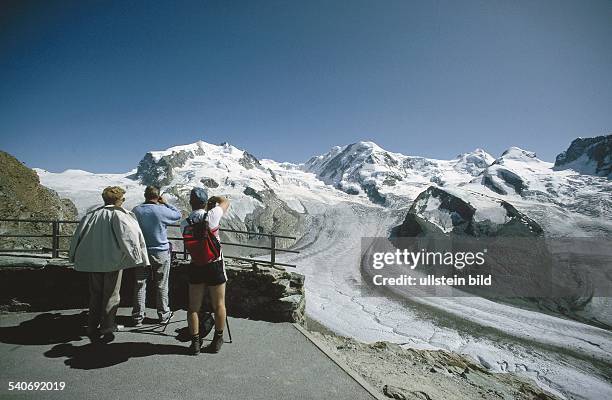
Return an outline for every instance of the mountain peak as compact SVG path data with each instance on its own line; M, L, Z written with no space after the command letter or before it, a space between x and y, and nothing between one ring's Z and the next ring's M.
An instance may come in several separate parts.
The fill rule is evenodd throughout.
M530 151L522 149L518 147L512 146L503 152L502 154L496 161L503 159L517 160L522 161L538 160L535 152Z
M464 170L474 176L478 175L482 170L490 165L495 161L494 157L484 150L480 148L476 148L476 149L470 152L459 154L457 157L457 161L456 168L460 168Z
M375 143L371 141L358 141L347 146L345 147L350 147L355 149L359 149L377 151L385 151L385 150Z
M612 134L605 136L599 136L591 138L578 138L572 141L568 149L557 156L555 162L555 169L573 169L581 173L602 176L612 177Z

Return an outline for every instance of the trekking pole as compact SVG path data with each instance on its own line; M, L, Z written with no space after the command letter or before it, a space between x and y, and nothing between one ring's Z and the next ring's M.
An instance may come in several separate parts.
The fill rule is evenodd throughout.
M226 316L226 324L229 338L229 342L227 343L232 343L233 341L229 324L229 321L227 315Z

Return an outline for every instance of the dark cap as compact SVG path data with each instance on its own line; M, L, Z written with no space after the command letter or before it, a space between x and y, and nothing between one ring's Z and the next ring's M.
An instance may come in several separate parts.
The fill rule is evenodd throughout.
M200 187L194 187L191 191L191 196L192 198L197 200L203 204L206 204L208 200L208 195L205 189Z

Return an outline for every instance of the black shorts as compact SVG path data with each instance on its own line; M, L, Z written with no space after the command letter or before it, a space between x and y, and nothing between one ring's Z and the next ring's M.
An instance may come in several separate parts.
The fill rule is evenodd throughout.
M188 268L188 280L190 284L205 284L209 286L214 286L222 284L227 281L223 260L220 260L201 266L190 264Z

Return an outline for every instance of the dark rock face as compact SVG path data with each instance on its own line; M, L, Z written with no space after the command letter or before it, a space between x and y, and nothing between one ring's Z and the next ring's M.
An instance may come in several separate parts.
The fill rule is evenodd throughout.
M243 155L239 160L239 164L243 166L246 169L251 169L255 168L264 169L257 158L251 154L245 151Z
M200 181L203 185L209 188L215 188L219 187L219 185L214 179L210 178L202 178Z
M589 173L600 176L606 176L610 178L612 174L612 133L611 135L601 136L590 138L580 138L573 140L568 149L557 156L554 165L555 169L564 169L570 167L577 169L580 173ZM582 165L569 165L575 162L588 163L594 164L594 171L590 171L580 168Z
M344 150L327 162L324 168L320 173L319 176L325 179L326 178L332 180L340 176L345 172L347 168L351 166L358 157L355 153L354 145L348 145Z
M289 207L285 202L278 198L274 191L271 189L257 191L251 187L247 187L243 193L254 198L263 203L263 207L258 207L251 213L246 216L244 222L246 230L258 232L273 232L280 235L294 236L298 237L304 232L304 216ZM279 239L278 244L282 247L293 245L292 241L288 241L284 239ZM269 245L269 238L257 238L261 243Z
M397 182L401 181L404 179L402 177L396 174L390 174L386 176L382 184L386 186L395 186Z
M475 218L478 209L466 199L461 198L442 189L432 186L418 196L409 210L404 222L393 230L393 236L413 237L428 234L436 234L440 235L453 234L475 236L516 236L520 237L529 236L539 236L543 234L542 228L535 222L520 212L508 202L491 198L489 205L493 212L503 215L505 221L502 225L489 219ZM446 218L446 229L442 229L439 222Z
M425 158L421 157L412 156L405 159L403 163L404 168L409 169L423 169L427 167L434 167L435 163Z
M261 194L251 187L247 187L243 192L245 195L250 196L261 202L265 201L264 200Z
M35 171L28 168L11 155L0 151L0 215L4 218L49 220L76 220L78 213L73 203L67 199L61 199L56 192L41 185L39 178ZM15 234L42 234L51 233L51 224L45 223L24 223L0 222L0 232ZM33 248L50 247L52 239L46 238L1 238L0 247L7 248ZM60 229L63 234L72 233L66 231L67 226L61 224Z
M486 170L483 174L482 183L495 192L504 195L509 194L504 185L497 184L492 174L501 179L506 184L512 188L518 194L522 194L525 189L527 189L527 185L521 177L515 173L503 167L497 167L492 171Z
M232 314L238 317L244 317L274 322L303 322L305 309L304 276L294 272L280 271L273 268L257 265L253 266L244 263L232 265L227 267L228 281L227 302Z
M173 169L184 166L186 162L196 156L200 156L205 154L203 149L199 145L196 149L187 151L183 150L175 152L169 155L164 156L157 160L153 157L152 153L147 153L141 161L138 166L135 178L140 180L143 185L151 185L161 187L170 184L174 178Z
M366 193L370 201L371 201L376 204L384 205L386 203L386 199L385 195L381 194L375 184L371 183L364 183L363 182L362 187Z

